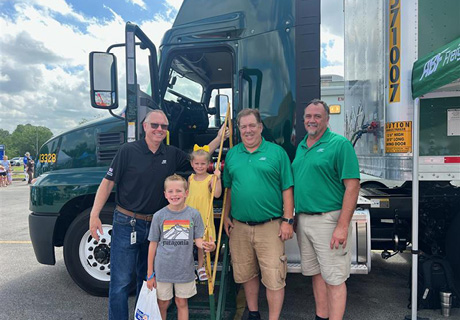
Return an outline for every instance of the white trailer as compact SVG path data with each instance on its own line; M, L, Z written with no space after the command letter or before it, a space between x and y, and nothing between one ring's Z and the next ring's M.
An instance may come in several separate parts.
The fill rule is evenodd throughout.
M396 0L367 1L361 0L345 0L345 135L353 140L362 172L379 178L406 181L400 188L374 188L365 188L361 194L372 202L370 211L371 219L372 248L387 250L385 256L391 256L387 251L401 251L410 245L413 255L413 280L417 275L417 255L421 253L440 256L447 260L453 270L460 270L460 243L456 235L460 230L459 189L456 185L460 183L460 95L460 44L460 2L455 0L436 1ZM416 319L417 295L417 281L413 281L412 318ZM455 272L456 287L460 290L460 274ZM421 79L429 77L434 78L427 87ZM436 71L442 65L443 72ZM422 71L417 70L422 62ZM425 91L418 89L425 85ZM449 75L446 81L443 74Z

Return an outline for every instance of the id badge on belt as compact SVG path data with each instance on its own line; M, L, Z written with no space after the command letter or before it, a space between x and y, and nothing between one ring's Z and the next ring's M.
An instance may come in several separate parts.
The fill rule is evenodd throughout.
M133 218L130 222L130 223L132 227L132 231L130 237L130 243L131 245L136 244L136 233L135 229L136 219Z

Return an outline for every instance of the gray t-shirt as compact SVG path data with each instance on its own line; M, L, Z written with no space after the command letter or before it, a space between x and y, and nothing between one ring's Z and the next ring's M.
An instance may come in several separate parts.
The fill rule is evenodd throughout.
M193 281L195 277L194 273L193 240L197 238L202 238L204 233L204 225L200 213L195 209L187 206L183 211L172 211L166 207L156 212L153 217L148 240L153 241L158 243L154 264L154 268L156 275L156 280L160 282L177 283L185 283Z

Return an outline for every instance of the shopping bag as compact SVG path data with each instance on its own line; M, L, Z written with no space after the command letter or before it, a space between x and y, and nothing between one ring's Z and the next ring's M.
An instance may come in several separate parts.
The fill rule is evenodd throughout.
M134 319L137 320L161 320L161 316L157 300L156 289L154 288L151 290L148 289L146 280L144 281L138 299L135 310Z

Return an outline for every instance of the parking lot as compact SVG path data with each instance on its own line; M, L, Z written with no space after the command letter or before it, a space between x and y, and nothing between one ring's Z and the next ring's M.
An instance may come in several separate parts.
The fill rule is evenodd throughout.
M74 284L67 272L62 257L62 247L56 250L56 266L41 265L36 261L28 231L28 208L29 188L24 181L16 181L7 188L0 188L0 319L60 319L107 319L108 298L94 297L89 295ZM410 272L410 256L406 254L396 256L387 261L382 260L378 253L373 253L372 270L369 275L354 275L348 281L348 301L345 319L370 319L375 320L402 319L411 312L407 307L409 300L409 290L408 283ZM314 304L311 288L310 280L298 274L289 274L282 319L306 319L310 320L314 318ZM418 316L435 320L447 319L442 317L439 310L421 310ZM263 319L268 319L267 304L261 299L261 310ZM450 319L460 319L460 309L453 309ZM130 297L130 303L133 310L134 298Z

